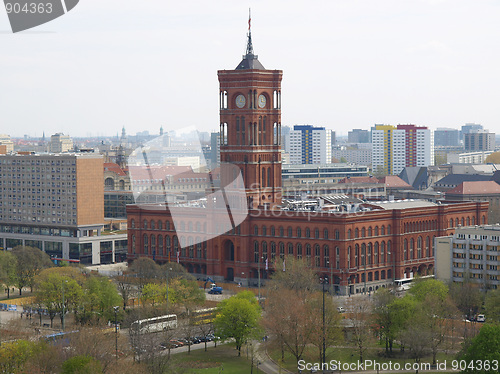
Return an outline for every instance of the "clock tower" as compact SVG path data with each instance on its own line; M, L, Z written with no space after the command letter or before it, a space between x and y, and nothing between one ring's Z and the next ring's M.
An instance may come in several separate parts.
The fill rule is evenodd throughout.
M281 204L281 91L282 70L266 70L253 52L250 26L249 28L246 53L242 60L234 70L219 70L218 75L220 90L219 96L220 106L220 147L221 161L239 166L243 176L249 209L272 209ZM229 181L222 180L222 185L226 185Z

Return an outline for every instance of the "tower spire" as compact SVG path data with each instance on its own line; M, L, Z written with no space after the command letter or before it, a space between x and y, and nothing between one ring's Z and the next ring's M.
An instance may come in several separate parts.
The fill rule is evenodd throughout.
M249 7L248 31L248 37L246 53L247 56L252 55L254 54L253 49L251 34L251 10Z

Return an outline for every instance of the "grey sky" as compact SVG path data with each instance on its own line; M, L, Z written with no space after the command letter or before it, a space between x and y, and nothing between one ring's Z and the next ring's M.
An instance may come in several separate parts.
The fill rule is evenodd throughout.
M124 125L129 135L145 129L155 134L161 125L167 130L195 126L203 132L218 129L218 92L217 69L235 69L245 50L248 8L252 6L252 33L255 52L266 69L283 69L282 124L287 125L302 123L320 125L344 133L353 128L368 128L375 123L395 124L411 123L433 127L458 127L467 122L481 123L490 130L500 132L500 1L429 0L257 1L199 1L169 2L162 0L81 0L77 7L63 17L25 33L11 34L6 13L0 9L0 133L8 133L13 136L50 134L61 131L72 136L116 135Z

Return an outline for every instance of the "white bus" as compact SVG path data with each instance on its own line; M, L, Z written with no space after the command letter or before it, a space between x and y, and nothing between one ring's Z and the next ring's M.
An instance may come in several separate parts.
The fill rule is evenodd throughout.
M434 278L434 275L427 275L425 276L420 276L408 278L399 279L394 281L398 291L405 291L410 289L413 281L416 279L423 279Z
M131 328L140 333L147 333L158 332L177 328L177 315L172 314L156 317L135 321L132 323Z

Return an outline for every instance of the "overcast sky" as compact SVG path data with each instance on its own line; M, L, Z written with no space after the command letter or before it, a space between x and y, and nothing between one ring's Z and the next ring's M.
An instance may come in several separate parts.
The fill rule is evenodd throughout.
M59 131L74 136L116 135L124 125L128 134L146 130L156 134L161 125L166 131L195 125L201 131L218 130L218 69L235 69L245 51L248 7L252 7L252 33L255 52L266 69L283 69L282 96L282 124L289 125L304 123L327 127L343 134L353 128L369 129L375 123L393 124L410 123L432 127L459 127L468 122L480 123L492 131L500 132L500 1L422 0L249 1L81 0L79 4L65 16L26 32L12 35L5 10L0 9L0 132L13 136L51 134Z

